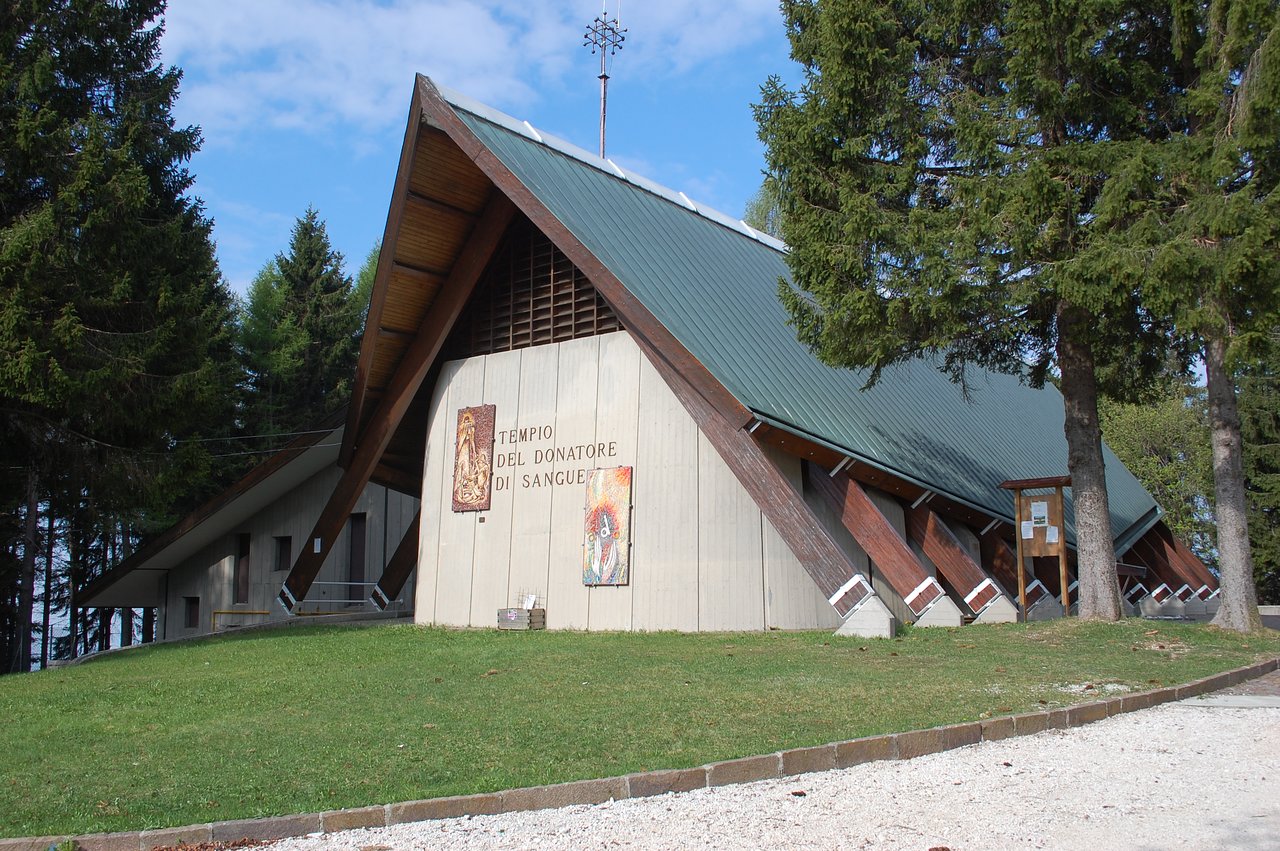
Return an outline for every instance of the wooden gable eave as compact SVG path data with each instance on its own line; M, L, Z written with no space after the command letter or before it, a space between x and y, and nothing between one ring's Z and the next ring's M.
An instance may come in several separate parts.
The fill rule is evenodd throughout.
M374 414L389 389L389 383L414 340L495 193L492 183L463 155L441 131L430 126L423 111L422 86L415 84L361 344L339 464L347 467Z
M752 415L668 329L628 289L601 260L574 235L467 126L432 82L419 74L417 81L417 95L421 100L426 121L444 132L516 206L591 282L647 356L660 359L685 381L735 427L741 428L752 421Z
M368 389L368 376L378 342L378 334L387 296L387 288L393 262L394 248L393 242L403 213L404 192L413 163L417 130L421 122L422 110L417 86L414 86L406 129L392 195L391 205L382 239L364 332L362 336L342 446L339 455L339 464L345 468L349 464L363 416Z

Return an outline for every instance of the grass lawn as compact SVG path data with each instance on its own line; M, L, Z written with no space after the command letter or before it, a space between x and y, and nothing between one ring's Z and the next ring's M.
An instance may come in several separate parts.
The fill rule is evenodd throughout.
M823 633L707 634L595 634L547 632L450 631L409 626L309 627L142 648L79 666L0 679L0 837L148 828L357 806L672 768L873 734L958 722L1182 682L1280 654L1280 632L1242 637L1203 626L1130 620L1112 626L1066 620L1042 624L910 630L898 639L842 639Z

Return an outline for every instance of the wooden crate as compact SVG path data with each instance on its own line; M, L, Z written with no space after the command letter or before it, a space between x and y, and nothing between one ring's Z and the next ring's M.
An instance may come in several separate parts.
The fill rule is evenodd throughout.
M545 609L539 608L530 609L512 608L498 609L498 628L506 630L538 630L545 629L546 622Z

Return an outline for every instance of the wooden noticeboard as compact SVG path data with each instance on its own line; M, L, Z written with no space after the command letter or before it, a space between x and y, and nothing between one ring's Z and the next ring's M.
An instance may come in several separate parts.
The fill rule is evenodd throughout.
M1017 531L1024 555L1035 557L1044 556L1058 556L1062 548L1064 531L1063 498L1060 490L1045 494L1032 494L1020 493L1019 527Z
M1067 575L1067 555L1063 500L1063 489L1072 483L1069 476L1034 479L1010 480L1001 484L1001 488L1013 491L1015 506L1015 527L1017 570L1019 585L1019 602L1022 619L1026 618L1026 590L1024 556L1056 556L1059 562L1061 600L1064 612L1069 611L1070 605ZM1044 491L1051 488L1052 492L1030 494L1025 491Z

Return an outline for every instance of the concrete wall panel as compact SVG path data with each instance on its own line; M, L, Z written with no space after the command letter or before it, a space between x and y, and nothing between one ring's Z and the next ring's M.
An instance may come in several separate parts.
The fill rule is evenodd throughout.
M472 358L441 373L444 435L432 429L427 446L427 467L439 467L440 487L434 622L491 626L497 606L518 605L522 594L535 593L546 606L548 627L600 630L747 630L833 627L838 619L755 504L626 332L518 351ZM590 468L633 467L631 582L626 587L583 586L585 477ZM478 516L453 514L447 497L452 481L453 426L458 408L485 403L496 404L497 453L507 453L502 464L495 463L494 507ZM801 479L797 460L778 456L797 488ZM432 623L431 606L420 602L418 620ZM423 547L430 549L432 523L424 522ZM471 600L465 620L460 615L463 599ZM436 471L428 468L426 482L435 482Z

